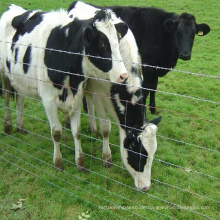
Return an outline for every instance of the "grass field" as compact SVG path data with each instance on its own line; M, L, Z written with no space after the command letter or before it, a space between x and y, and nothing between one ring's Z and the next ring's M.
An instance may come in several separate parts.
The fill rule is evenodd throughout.
M41 101L27 98L25 102L24 116L26 128L29 132L26 136L16 132L15 109L15 103L11 102L11 107L13 115L13 130L12 137L3 133L4 100L0 97L0 219L15 220L32 219L55 219L66 220L78 219L82 213L88 211L91 220L108 219L112 220L125 219L219 219L220 213L220 164L220 79L208 76L220 76L220 44L219 13L220 3L215 0L203 0L199 1L181 0L177 1L149 0L112 1L92 0L87 2L102 5L120 5L153 6L178 13L186 12L194 14L198 23L206 23L210 25L211 31L206 37L196 37L193 48L192 59L188 61L179 61L174 71L159 79L158 91L156 95L157 107L157 114L164 117L158 128L158 147L152 169L152 185L150 190L146 193L138 191L134 188L133 180L126 170L122 168L122 163L118 147L119 141L117 126L113 123L111 137L113 161L114 165L110 169L106 169L102 166L101 155L102 142L89 134L87 115L82 115L82 146L85 153L86 165L91 173L78 173L74 164L74 145L71 133L68 129L64 129L61 143L65 169L64 173L55 171L52 166L52 156L53 150L49 126ZM72 0L49 0L45 1L35 0L22 0L10 1L6 0L0 4L0 15L12 2L28 9L56 10L62 7L66 9ZM207 76L200 76L184 72L203 74ZM149 119L156 117L147 112ZM128 209L118 209L119 205Z

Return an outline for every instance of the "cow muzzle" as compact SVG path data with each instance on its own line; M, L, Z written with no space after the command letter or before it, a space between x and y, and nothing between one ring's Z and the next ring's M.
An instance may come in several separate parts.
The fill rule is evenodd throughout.
M190 60L191 58L191 53L189 52L182 52L179 56L180 59L185 60Z
M125 81L125 80L128 76L128 74L126 73L124 73L120 75L119 78L119 83L121 83Z
M145 192L149 190L150 188L150 186L146 186L140 189L141 190Z

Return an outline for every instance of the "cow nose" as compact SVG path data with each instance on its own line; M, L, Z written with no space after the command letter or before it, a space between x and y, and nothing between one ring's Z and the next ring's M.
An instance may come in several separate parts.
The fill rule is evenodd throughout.
M150 186L146 186L142 188L142 191L146 191L145 192L149 190L150 188Z
M124 82L125 80L128 76L128 74L126 73L124 73L120 75L119 80L120 83Z
M183 60L190 60L191 58L191 54L188 52L183 52L180 54L180 58Z

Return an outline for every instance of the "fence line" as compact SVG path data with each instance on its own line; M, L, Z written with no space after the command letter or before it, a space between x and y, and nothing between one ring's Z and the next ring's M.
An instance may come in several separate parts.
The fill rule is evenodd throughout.
M157 106L157 109L164 111L166 111L170 113L173 113L178 115L193 118L191 119L201 120L213 123L220 124L220 121L216 120L206 119L208 118L203 118L187 114L171 110L159 108ZM121 101L128 103L132 103L130 101L126 100L124 100L117 98L114 97L114 98L110 96L106 96L102 94L94 92L90 92L86 90L82 90L83 92L91 95L95 95L103 97L114 100ZM40 97L38 98L34 98L29 96L21 95L19 95L25 98L28 98L32 100L36 101L36 100L41 102ZM148 105L139 103L134 103L140 106L147 107L153 107ZM14 92L4 89L1 90L3 91L7 91L9 93L13 94ZM98 119L100 118L90 115L89 116L94 118L96 119ZM64 107L61 108L68 110ZM76 90L78 89L72 88L70 88ZM80 88L79 91L81 91Z
M164 135L157 134L157 137L159 137L166 140L172 141L177 143L186 145L195 147L201 149L220 154L220 151L213 149L212 149L205 147L194 144L188 143L184 141L171 138L163 136ZM85 113L81 112L81 116L82 115L94 118L94 119L98 119L103 121L110 122L115 125L119 126L123 126L128 128L132 128L126 125L115 122L90 115L87 113ZM36 120L43 121L48 123L48 120L44 120L39 118L37 118L28 114L23 113L23 115L25 115ZM40 99L30 98L31 99L35 100L33 101L37 101L41 102L41 100ZM19 112L11 108L7 108L10 110L14 111L15 112ZM23 96L24 98L29 97L27 96ZM1 107L5 107L4 106L0 104ZM135 129L134 127L134 130L138 130L139 132L139 129ZM76 112L78 111L73 111Z
M53 48L41 47L34 45L31 46L31 47L36 49L47 50L62 53L66 53L66 54L82 56L94 58L99 59L109 60L113 61L126 63L131 64L136 64L144 67L148 67L156 69L161 69L175 72L179 72L185 74L192 75L200 77L207 77L216 79L220 79L220 76L216 75L207 75L202 73L198 73L187 71L179 70L172 68L162 67L158 66L150 65L146 63L139 63L120 60L110 58L106 58L98 56L88 55L90 54L84 54L79 52L77 53L68 51L58 50ZM22 44L17 42L15 43L13 42L0 40L0 42L7 44L16 44L20 46L23 46L28 47L29 45Z
M4 158L5 157L0 156L0 159L4 160L9 163L26 172L29 174L30 174L47 183L50 185L55 187L58 188L66 193L68 193L68 194L76 196L76 197L81 199L82 198L76 195L71 191L69 191L63 188L58 185L57 185L52 182L47 180L24 168L11 161ZM93 206L97 206L95 204L91 202L84 198L83 199L84 201L89 204ZM111 212L107 209L108 212L115 215L120 218L126 220L126 219L120 216L119 216L115 213Z
M155 158L151 158L154 159L156 161L163 163L167 165L173 166L177 168L183 169L184 170L188 170L190 172L196 173L213 179L220 180L220 178L207 174L204 173L199 171L190 169L186 167L185 167L175 164L162 160L158 158L154 157ZM52 141L51 140L51 139L45 136L40 135L36 133L29 131L27 131L27 132L36 136L38 136L44 139ZM91 139L91 137L82 133L78 132L81 136L84 136ZM130 149L127 150L129 151L136 154L141 154L136 152ZM102 140L95 138L92 139L99 140L100 142L104 142ZM118 149L119 147L118 145L110 144L112 146L116 146ZM60 143L62 146L69 147L64 144ZM0 119L0 121L4 121L4 119ZM147 156L143 155L141 156L145 157ZM12 124L11 124L12 126L14 125Z
M177 204L161 199L158 197L149 194L145 194L151 197L155 198L170 205L174 206L178 208L181 208L181 206ZM195 211L185 208L183 209L190 212L191 212L197 215L199 215L208 219L215 219L203 214L199 212ZM11 155L21 161L24 162L28 163L28 164L37 168L44 172L45 172L44 170L40 169L41 168L35 166L30 163L29 163L26 161L22 160L19 158L5 151L3 151L7 154ZM71 185L73 185L72 184L54 175L50 174L51 175ZM117 182L124 186L126 186L132 189L137 190L127 185L120 183L122 182L115 181ZM176 219L172 217L171 217L156 211L157 213L157 214L161 214L172 219ZM26 154L26 155L28 154L20 150L16 149L17 150L22 153ZM109 179L108 177L101 175L104 179L105 178ZM39 159L34 157L36 159L43 162L43 161ZM73 162L68 161L69 163L73 164L75 163L71 163ZM93 172L95 172L91 170L89 170L87 171ZM108 200L102 199L103 200L109 202ZM11 147L13 146L6 144L7 145ZM149 210L154 211L153 209L149 209ZM138 191L143 193L142 191L136 190ZM112 179L110 177L110 180L114 180ZM77 187L78 188L82 189L83 188ZM1 142L5 144L5 143L1 141ZM137 213L133 213L131 214L135 214ZM138 217L142 217L144 216L140 216ZM28 156L30 156L29 153ZM97 197L99 198L100 197L96 196ZM90 193L93 195L91 192ZM74 186L75 188L75 185Z
M149 88L145 88L141 86L134 86L140 89L145 90L157 92L167 95L171 95L175 96L189 99L197 101L205 102L215 104L220 105L220 103L219 101L215 101L204 99L199 98L186 95L184 95L176 93L167 92L159 90L157 90ZM77 73L68 72L51 68L43 67L44 66L35 65L27 63L17 61L17 63L24 65L24 64L30 66L37 68L42 68L40 69L48 70L60 73L67 74L80 77L81 75ZM25 77L26 78L33 80L42 81L40 82L51 83L46 81L45 81L34 78L29 77L29 76L13 73L13 75L19 76L23 78ZM82 75L86 78L89 79L93 79L99 81L111 83L109 80L102 79L94 77ZM124 83L116 83L116 82L113 84L124 85ZM71 89L75 90L80 91L80 89L72 88L71 86ZM63 85L57 84L53 84L57 86L61 86ZM133 86L127 86L128 88L131 87L135 87ZM88 92L89 94L89 90L84 92ZM98 93L94 93L95 95ZM6 58L3 59L7 60ZM12 62L14 62L13 60ZM143 105L142 103L141 105Z
M191 172L204 176L208 177L213 179L220 180L220 178L207 174L204 173L199 171L190 169L186 167L185 167L175 164L162 160L158 158L155 157L150 159L154 159L156 161L163 163L167 165L173 166L177 168L179 168L185 170L189 170L187 171ZM36 133L29 131L25 130L29 133L42 138L43 139L50 140L51 142L51 139L45 136L40 135ZM78 132L81 136L83 136L87 137L91 139L91 137L82 133ZM130 149L127 150L133 153L138 154L138 155L142 153L138 153ZM68 148L72 149L72 148L62 143L60 143L62 147L63 146L64 146ZM112 145L110 146L116 146L117 148L121 148L117 145L110 144ZM99 140L100 142L104 142L102 140L95 138L92 139ZM4 119L0 119L0 121L4 121ZM147 156L143 155L141 156L145 157ZM11 124L12 126L14 125L12 124Z
M120 197L120 198L129 202L135 203L135 205L137 205L141 206L142 205L138 203L130 200L120 195L113 192L107 190L91 182L89 182L83 179L64 170L61 171L76 179L82 181L86 183L88 183L93 186L97 188L107 192L112 195ZM7 145L23 154L24 154L34 159L51 167L53 167L54 166L38 158L26 153L27 152L21 151L22 150L16 148L11 145L5 144ZM145 208L151 211L156 213L157 214L167 217L171 219L176 219L169 216L159 212L153 209L151 209L148 207ZM14 155L12 156L15 157L23 162L25 162L32 166L37 168L42 171L44 172L46 171L44 171L38 167L31 164L26 161L22 160ZM55 177L60 179L60 180L64 181L69 184L72 185L72 184L67 181L64 180L58 177L47 172L46 173L51 175ZM13 155L11 154L5 151L3 152L9 155ZM108 201L104 199L102 199L105 201ZM93 170L89 170L87 171L91 171ZM81 189L83 188L77 187ZM137 213L133 213L131 214L135 214ZM3 142L2 142L2 143L6 144ZM93 195L92 192L91 194ZM69 160L68 162L70 162ZM84 188L83 190L85 190ZM142 215L141 217L143 217ZM75 188L75 185L74 186ZM86 191L87 193L87 190Z
M51 155L53 155L53 154L43 149L30 144L22 141L21 140L10 135L6 134L6 135L11 137L16 140L20 142L28 145L37 149L45 152ZM212 199L208 197L206 197L196 193L192 193L191 191L191 194L195 194L196 195L207 199L215 202L219 203L219 201ZM94 159L99 160L103 162L103 161L105 161L100 158L98 158L89 154L83 153L87 156ZM109 179L120 184L124 186L126 186L130 188L131 187L121 182L116 181L110 178L107 179ZM111 164L119 168L127 171L125 168L120 166L113 163ZM63 158L63 160L75 166L77 165L73 162L67 160ZM63 147L73 150L73 148L64 144L61 144L61 146L65 146ZM100 176L100 174L95 172L96 171L89 170L87 171L92 172L99 176ZM165 184L163 185L167 185L172 186L169 184L165 183L158 180L154 179L156 181ZM175 186L172 188L179 188L183 191L187 191L179 187L175 187ZM44 138L48 140L52 140L50 138L46 138L45 136L41 136ZM188 191L186 192L190 193L190 191ZM3 133L1 130L0 132ZM135 190L137 189L132 188ZM87 136L88 137L90 138L91 137ZM32 134L34 134L33 132ZM98 140L97 138L96 140ZM105 178L107 178L106 176ZM101 143L101 140L100 141Z
M166 185L172 188L180 190L184 192L186 192L190 194L195 195L202 198L207 199L214 202L219 203L220 203L220 201L215 200L211 198L201 195L197 193L192 192L176 186L170 184L159 180L155 179L152 178L152 180L161 184ZM40 150L44 152L53 156L53 154L48 151L45 150L36 146L32 145L29 143L22 141L22 140L15 137L11 135L7 134L6 135L8 136L17 141L18 141L38 150ZM90 158L98 160L102 162L105 161L102 159L97 157L84 153L85 155L90 157ZM123 167L119 165L112 163L110 163L114 166L121 169L126 171L127 172L126 168ZM0 131L0 133L5 134L4 132ZM72 150L72 149L70 146L69 148ZM75 162L74 165L76 165Z
M168 95L176 96L193 100L210 103L216 105L220 105L220 102L203 99L195 97L157 90L147 88L139 87L141 89L158 92ZM207 77L215 79L220 79L220 76L208 75L190 72L188 71L176 70L172 68L168 68L152 66L147 64L143 64L137 63L144 67L149 67L159 69L165 69L170 71L179 72L184 74L193 75L199 77ZM194 170L156 158L153 159L158 162L167 164L167 165L186 170L198 174L207 178L211 178L216 180L220 180L220 178L195 170ZM195 196L215 202L219 203L219 201L210 198L181 188L161 181L156 179L152 179L153 181L184 192L189 193ZM65 192L71 194L76 195L63 188L56 185L31 172L23 167L21 167L9 160L0 155L0 159L4 160L9 163L12 164L22 170L27 172L52 185L59 188ZM156 135L159 137L166 140L171 141L178 142L176 143L192 146L201 149L220 154L219 150L215 150L178 140L160 135ZM118 184L138 192L141 193L145 193L121 182L103 175L92 170L87 169L87 170L100 177L108 179ZM100 59L110 59L108 58L98 57L89 55L85 55L80 53L75 53L47 48L43 48L32 46L39 49L49 50L58 52L78 55L83 56L88 56ZM38 68L50 70L66 74L72 74L70 75L81 76L76 73L71 73L50 68L46 68L38 65L33 65L26 63L17 62L17 63L24 64ZM178 204L170 202L148 193L147 196L176 207L180 207ZM0 141L4 144L10 146L15 149L22 153L27 155L37 160L42 163L52 166L52 165L31 155L17 149L12 146ZM196 211L185 209L188 211L206 218L211 219L215 219ZM94 184L89 181L89 184L100 189L108 192L115 196L116 194ZM51 139L39 134L29 131L27 132L34 135L51 141ZM102 142L104 141L84 134L78 133L82 136L95 140ZM165 216L171 219L176 219L166 215L155 210L148 209L152 211L156 211L156 214ZM65 182L73 186L72 184L65 180L56 176L46 172L48 174ZM90 194L104 201L109 203L109 201L94 194L89 191ZM193 118L202 119L197 117L177 112L177 114L182 115ZM215 120L203 119L205 121L219 124L220 122ZM101 159L93 156L89 154L83 154L97 160L104 161ZM131 211L127 210L132 214L142 218L149 219ZM93 77L88 77L84 76L85 78L89 78L107 82L110 80L97 79ZM11 156L21 161L21 159L5 151L2 151ZM26 161L22 160L32 166L44 172L42 169L31 164ZM25 114L37 120L47 121L42 119L36 118L27 114ZM73 148L64 144L60 145L73 150ZM63 160L71 164L77 165L76 164L63 158ZM117 167L126 170L125 168L115 164L111 164ZM128 199L119 194L117 194L121 199ZM110 145L119 148L119 146L114 144L110 143ZM164 109L164 111L173 112L175 113L175 111ZM124 218L119 216L113 212L108 211L112 214L117 215L117 217ZM71 175L74 179L76 177L65 171L66 174ZM112 60L114 61L123 62L125 61L119 60ZM122 101L126 101L126 105L128 102L128 100L118 100ZM31 146L31 144L24 142L20 140L22 142ZM99 95L104 96L101 94L94 93L95 95ZM33 80L33 78L25 76L26 77ZM92 204L90 201L84 200L87 202ZM33 146L36 148L43 150L43 149ZM0 61L1 60L5 59L0 57ZM64 129L69 131L69 129L65 128ZM83 92L89 92L84 90L83 90ZM94 116L95 119L99 118ZM27 44L22 46L28 46ZM142 105L146 107L148 105ZM131 150L133 153L137 153ZM6 43L11 43L9 42L3 42ZM14 74L20 76L22 75ZM111 98L106 96L105 96L107 98ZM83 114L88 116L88 114ZM49 153L49 152L44 150L44 151ZM5 120L0 119L1 121ZM8 135L12 137L14 136ZM83 188L77 187L81 189ZM130 200L127 201L131 202Z

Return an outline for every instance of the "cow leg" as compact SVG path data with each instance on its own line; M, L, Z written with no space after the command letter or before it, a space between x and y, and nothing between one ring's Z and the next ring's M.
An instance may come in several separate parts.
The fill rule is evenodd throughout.
M4 132L7 134L11 134L12 132L11 116L10 114L9 105L10 94L8 90L6 90L8 89L4 90L5 106L4 121Z
M96 123L95 114L94 104L92 98L91 94L86 96L87 106L89 121L89 126L91 133L98 134L98 131Z
M51 101L47 101L50 99L42 98L44 107L50 124L51 131L51 135L54 145L54 149L53 162L55 169L61 170L63 169L62 160L62 155L60 151L60 143L62 132L62 126L58 118L58 109L56 104L53 100Z
M153 90L155 91L150 91L150 97L149 108L152 114L155 114L156 110L155 94L157 92L154 90L157 90L158 78L159 77L155 77L153 78L152 79L152 90Z
M16 97L16 106L17 122L17 130L19 133L26 134L27 132L24 126L23 119L23 113L24 101L24 97L20 95L17 92Z
M100 119L100 126L101 134L103 138L103 151L102 155L104 163L104 165L106 168L110 168L112 163L111 148L110 150L109 143L109 137L111 129L111 122L108 120L104 120Z
M77 166L77 170L80 171L86 171L85 167L84 158L83 152L81 146L80 131L81 133L80 126L80 122L81 110L81 106L79 106L77 110L70 116L71 129L73 137L74 137L75 151L75 161Z
M4 132L8 134L11 134L12 130L11 118L9 106L10 97L14 97L14 93L11 93L15 91L13 91L11 86L10 83L9 79L4 75L4 71L2 70L1 69L2 83L2 90L5 101L5 105L4 122Z

